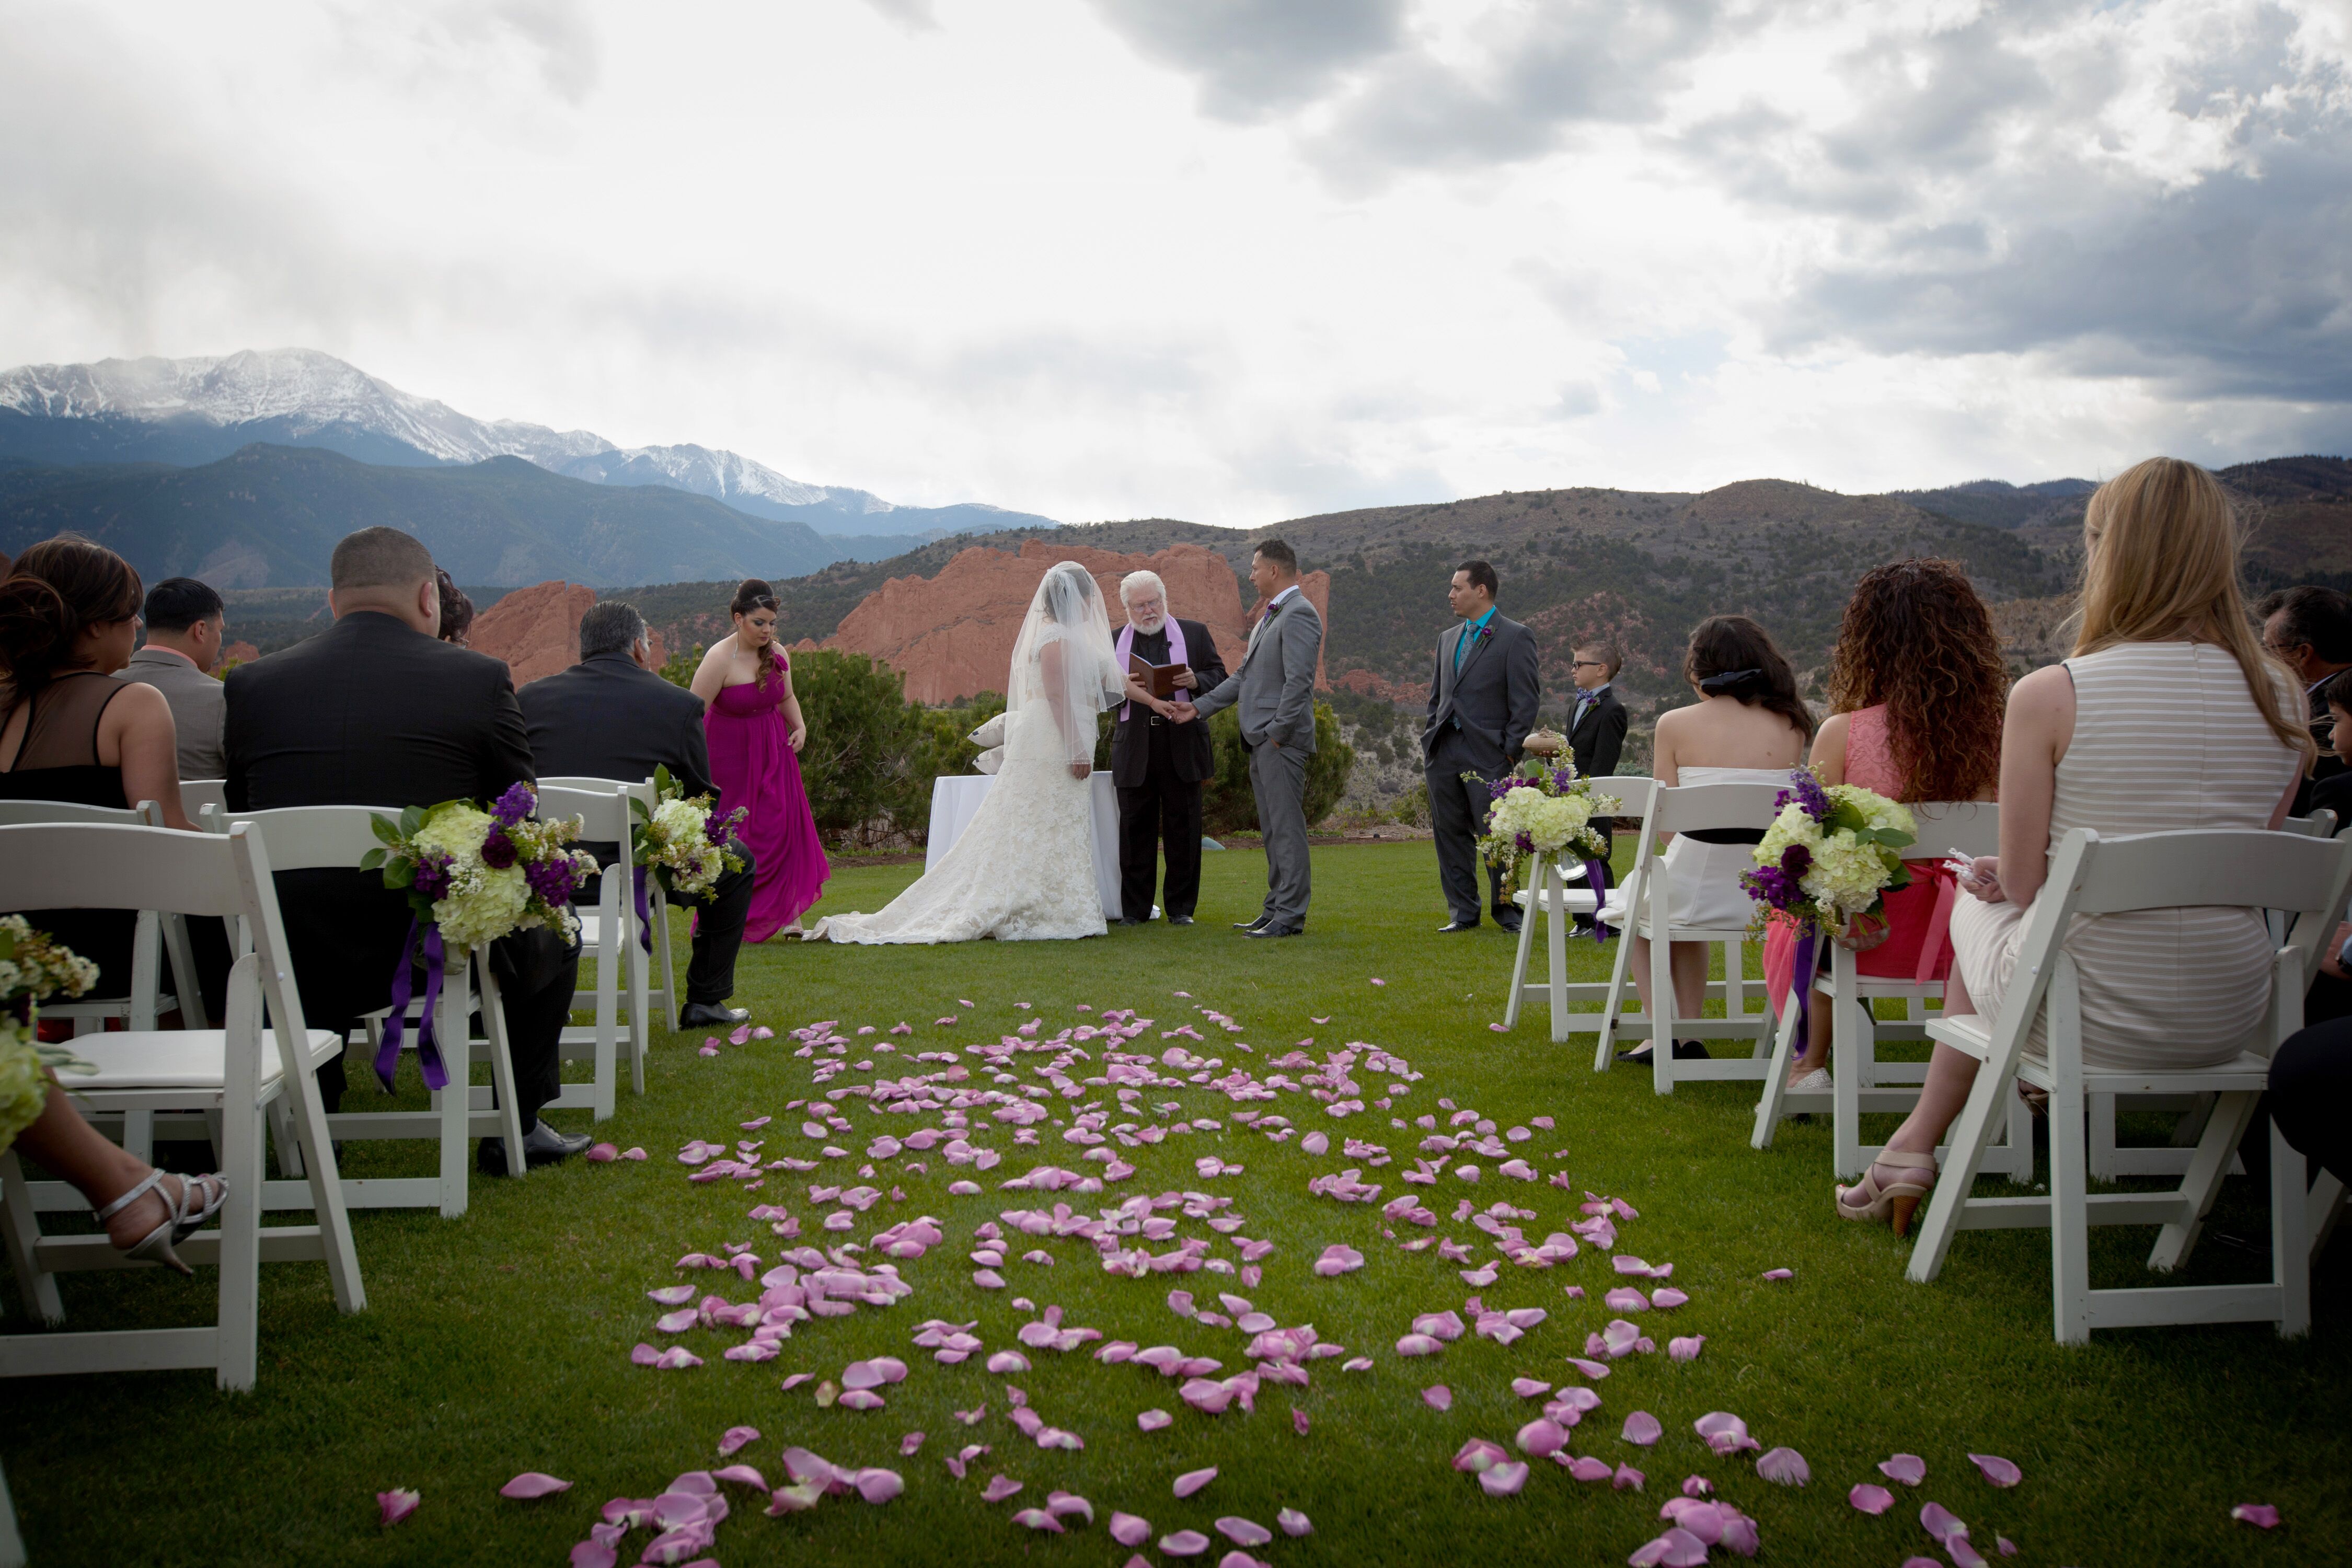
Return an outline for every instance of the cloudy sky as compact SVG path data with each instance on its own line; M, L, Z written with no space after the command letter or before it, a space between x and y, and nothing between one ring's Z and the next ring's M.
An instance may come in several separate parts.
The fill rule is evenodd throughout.
M694 440L908 503L983 500L1071 520L1161 515L1241 525L1368 504L1580 484L1689 489L1768 474L1852 489L2103 473L2158 450L2214 462L2352 447L2352 14L2345 0L2153 0L2104 4L1563 0L831 0L655 6L506 0L69 6L0 4L0 365L310 345L473 415L591 428L624 444Z

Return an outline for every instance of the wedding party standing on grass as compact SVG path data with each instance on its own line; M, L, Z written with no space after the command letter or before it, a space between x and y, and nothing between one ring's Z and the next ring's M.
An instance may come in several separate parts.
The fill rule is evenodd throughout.
M720 793L719 813L745 812L737 833L752 856L754 888L745 936L759 943L780 932L798 933L800 918L819 898L832 869L815 826L799 763L808 729L793 686L791 662L775 637L780 602L768 582L749 578L740 584L729 606L735 629L709 650L692 679L691 690L703 701L709 766Z
M1451 576L1448 605L1462 622L1439 636L1422 742L1436 857L1450 918L1441 932L1475 931L1480 921L1477 842L1492 796L1491 785L1517 764L1536 723L1542 693L1535 634L1498 611L1499 577L1484 559L1465 562ZM1495 922L1508 932L1519 929L1519 910L1505 894L1501 870L1489 867L1486 879Z

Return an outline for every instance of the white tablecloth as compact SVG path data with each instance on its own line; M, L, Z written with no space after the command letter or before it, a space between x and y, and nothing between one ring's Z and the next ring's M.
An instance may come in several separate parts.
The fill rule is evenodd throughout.
M936 867L962 834L995 782L994 774L941 775L935 777L925 866L927 872ZM1097 770L1090 776L1094 872L1106 919L1116 921L1121 915L1118 803L1109 772Z

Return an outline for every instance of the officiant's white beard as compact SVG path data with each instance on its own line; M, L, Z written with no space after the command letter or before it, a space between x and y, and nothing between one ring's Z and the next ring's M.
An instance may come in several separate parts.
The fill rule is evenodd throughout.
M1161 630L1166 621L1165 614L1140 615L1130 607L1128 612L1129 623L1138 633L1145 635L1154 634Z

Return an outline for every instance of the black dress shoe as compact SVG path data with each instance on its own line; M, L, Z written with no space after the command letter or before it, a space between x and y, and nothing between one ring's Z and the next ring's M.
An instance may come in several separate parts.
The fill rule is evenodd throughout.
M593 1140L589 1134L567 1136L543 1121L536 1121L522 1140L528 1166L536 1167L552 1163L586 1151ZM509 1167L503 1138L483 1138L478 1151L478 1166L485 1174L508 1175Z
M1476 931L1478 922L1475 920L1466 922L1454 919L1447 924L1437 929L1440 934Z
M1267 923L1270 918L1263 914L1250 921L1234 923L1234 929L1247 931L1255 931Z
M1268 923L1247 930L1244 935L1252 938L1265 938L1294 937L1303 935L1303 926L1274 923Z
M1673 1060L1710 1059L1710 1054L1704 1043L1696 1038L1675 1041L1672 1049ZM1651 1042L1646 1042L1627 1051L1618 1053L1616 1059L1636 1065L1648 1065L1653 1059L1654 1054Z
M749 1021L751 1014L748 1009L729 1007L722 1005L688 1002L679 1012L680 1027L730 1027Z
M1194 924L1194 918L1190 915L1173 915L1167 917L1167 923L1175 926L1191 926Z
M1147 923L1144 920L1129 916L1123 916L1114 923L1123 926L1136 926Z

